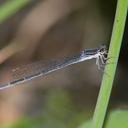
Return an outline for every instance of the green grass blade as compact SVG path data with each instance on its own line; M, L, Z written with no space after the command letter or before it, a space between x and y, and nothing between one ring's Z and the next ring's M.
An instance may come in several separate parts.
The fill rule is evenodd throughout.
M118 0L117 5L116 13L114 23L112 34L110 45L109 49L108 58L111 58L108 63L114 62L114 64L110 64L106 65L105 70L106 74L103 75L103 79L102 81L100 90L97 103L94 114L93 119L93 123L92 121L93 128L102 128L103 126L104 121L108 104L112 88L114 77L117 65L119 55L122 39L122 38L124 31L125 22L127 14L128 2L128 0ZM108 73L109 75L109 76L107 75Z
M0 23L2 23L4 21L19 10L23 7L30 2L32 1L30 0L10 0L8 1L4 4L0 6Z

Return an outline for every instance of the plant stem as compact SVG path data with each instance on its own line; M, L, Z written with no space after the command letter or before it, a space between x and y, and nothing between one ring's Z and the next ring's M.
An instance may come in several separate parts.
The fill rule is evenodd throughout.
M114 79L116 69L119 55L122 39L124 31L125 22L127 14L128 2L128 0L118 0L117 5L116 13L114 23L111 39L109 49L108 58L111 58L108 63L112 63L105 66L105 71L107 74L104 73L99 94L98 99L95 110L93 118L93 120L92 124L93 128L102 128L104 123L106 113L111 92ZM107 75L108 73L109 75L109 76Z

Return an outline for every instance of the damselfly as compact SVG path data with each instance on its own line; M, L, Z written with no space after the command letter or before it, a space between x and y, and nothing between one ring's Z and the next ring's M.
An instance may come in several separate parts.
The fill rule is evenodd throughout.
M85 60L96 59L96 64L98 67L98 69L100 69L105 65L107 58L107 50L105 45L103 45L98 48L92 49L86 49L81 52L80 53L70 57L67 57L63 59L53 60L46 63L48 64L46 64L43 62L42 61L33 63L34 64L29 64L22 67L17 68L12 70L12 80L4 84L0 84L0 90L14 86L25 82L36 78L42 76L43 76L54 71L61 69L70 65L71 65L85 61Z

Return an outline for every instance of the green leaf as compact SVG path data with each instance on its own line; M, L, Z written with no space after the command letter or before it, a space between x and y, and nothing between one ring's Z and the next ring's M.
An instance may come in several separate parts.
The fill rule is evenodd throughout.
M128 110L117 110L110 112L110 113L107 118L105 125L105 128L128 128ZM79 127L80 128L93 128L91 126L92 124L92 120L90 120L84 123L84 124Z
M105 128L128 128L128 110L117 110L112 112L111 112L107 119L106 125Z

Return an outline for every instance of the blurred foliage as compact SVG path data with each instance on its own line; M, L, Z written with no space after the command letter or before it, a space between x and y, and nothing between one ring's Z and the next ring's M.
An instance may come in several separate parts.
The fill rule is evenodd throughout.
M30 0L11 0L6 2L0 6L0 23L4 21L8 18L14 14L19 10L24 7L24 6L30 2L32 1Z
M108 117L105 128L128 128L128 111L126 110L116 110L112 112L111 112L109 116Z
M7 126L4 128L43 128L76 128L84 121L90 117L91 113L89 109L82 108L77 106L77 108L74 103L73 104L71 98L69 94L66 90L58 89L51 89L47 94L45 98L46 103L45 103L43 108L42 109L42 114L40 114L41 116L34 117L30 118L24 117L16 122L10 125L11 126Z
M90 121L87 121L90 117L92 113L91 110L91 108L84 108L76 106L76 104L72 102L71 96L70 96L68 91L61 89L50 89L52 90L48 90L48 92L45 98L45 102L41 112L39 115L40 116L28 117L26 116L7 126L4 127L7 128L53 128L85 128L87 127L88 128L90 124ZM0 8L0 23L1 23L14 14L19 10L32 1L30 0L8 0L8 1L1 5ZM128 120L128 112L126 111L117 110L117 111L112 112L108 117L106 125L106 128L111 128L109 127L116 128L120 128L123 124L123 128L124 128L128 127L127 118ZM105 10L107 16L108 15L113 14L111 10L108 11L109 1L110 2L112 2L111 0L104 2L100 0L99 0L101 4L101 8L105 8L101 10ZM87 122L83 124L85 125L80 126L82 122ZM114 10L113 6L111 9ZM115 0L113 1L114 3L115 1ZM85 13L84 10L83 13Z
M128 128L128 111L126 110L115 110L111 112L110 112L107 118L106 125L105 123L105 128ZM85 123L80 127L78 128L90 128L91 126L91 121L88 121Z

